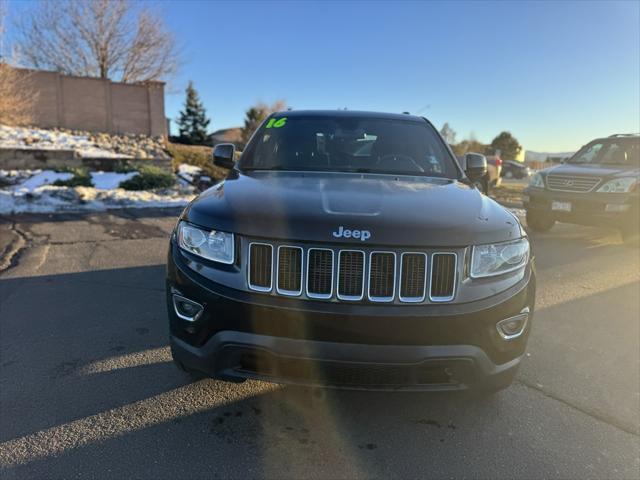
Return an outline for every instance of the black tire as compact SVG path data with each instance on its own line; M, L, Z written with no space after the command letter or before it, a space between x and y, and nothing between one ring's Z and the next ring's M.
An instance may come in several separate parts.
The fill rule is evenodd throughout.
M544 215L538 212L527 210L526 213L526 222L528 227L532 230L536 232L547 232L553 227L555 223L555 219L547 215Z

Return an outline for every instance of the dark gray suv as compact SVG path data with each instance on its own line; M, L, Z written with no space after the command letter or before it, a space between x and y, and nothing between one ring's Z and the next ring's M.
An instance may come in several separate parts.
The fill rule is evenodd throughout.
M494 391L510 384L524 354L535 304L535 270L527 235L515 215L475 189L472 182L486 173L486 161L468 160L466 175L433 125L424 118L407 115L338 111L302 111L275 113L256 131L237 164L233 164L234 145L218 145L214 151L215 164L232 168L226 180L203 193L185 209L171 237L168 256L167 293L172 355L180 368L234 381L256 378L289 383L358 389L460 390L474 387Z
M557 221L589 225L611 226L619 229L627 243L635 245L638 241L640 226L640 134L629 134L597 139L584 146L563 164L540 171L532 176L529 186L525 189L523 201L526 212L527 225L534 231L549 231Z

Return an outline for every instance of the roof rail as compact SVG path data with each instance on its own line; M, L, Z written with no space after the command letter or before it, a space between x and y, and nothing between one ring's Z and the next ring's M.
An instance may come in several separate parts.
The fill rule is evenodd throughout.
M625 134L614 134L609 136L609 138L618 137L625 137L640 136L640 133L629 133Z

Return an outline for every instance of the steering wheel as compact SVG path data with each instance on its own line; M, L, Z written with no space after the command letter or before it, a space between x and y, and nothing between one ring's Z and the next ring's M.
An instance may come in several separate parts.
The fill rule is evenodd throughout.
M390 163L389 167L397 167L398 164L401 164L405 168L412 169L417 172L424 173L425 171L411 156L403 154L386 154L380 157L376 165L378 166L383 165L388 162Z

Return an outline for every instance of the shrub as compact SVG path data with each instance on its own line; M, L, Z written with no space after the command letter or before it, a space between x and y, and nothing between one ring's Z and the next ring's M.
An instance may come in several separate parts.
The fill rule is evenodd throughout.
M147 190L172 187L175 183L175 176L155 166L146 166L139 169L139 174L119 184L119 188L122 188L126 190Z
M92 179L90 175L87 170L83 169L64 169L60 171L64 171L73 173L73 177L67 180L56 180L53 184L54 186L65 187L92 187L93 185Z
M206 175L210 176L213 180L218 181L223 179L227 176L228 170L213 165L212 154L212 148L201 146L191 146L172 143L167 143L167 151L172 158L172 166L176 172L180 164L187 164L201 167Z

